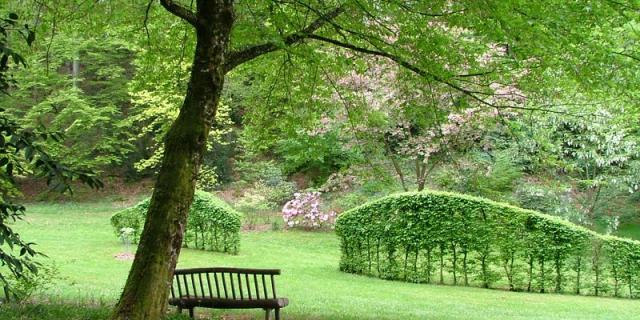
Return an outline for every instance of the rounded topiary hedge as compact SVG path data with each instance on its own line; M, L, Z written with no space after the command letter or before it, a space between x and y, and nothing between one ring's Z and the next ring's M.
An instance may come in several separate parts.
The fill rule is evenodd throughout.
M241 214L221 200L209 193L202 191L196 191L190 210L183 243L184 247L193 247L199 249L231 253L236 254L239 249L240 239L239 235L241 224ZM111 218L111 223L117 235L121 237L123 228L131 228L131 240L136 244L142 231L146 215L150 202L150 197L132 207L115 213Z
M468 285L526 291L550 292L637 297L640 289L640 242L598 234L559 218L480 198L452 193L430 191L418 193L406 193L389 196L346 211L337 219L336 230L341 240L342 254L339 267L343 271L389 279L416 282Z

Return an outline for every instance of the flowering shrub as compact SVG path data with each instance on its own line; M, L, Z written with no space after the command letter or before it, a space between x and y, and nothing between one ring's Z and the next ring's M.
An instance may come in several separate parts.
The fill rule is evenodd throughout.
M307 192L303 193L295 193L294 198L286 203L282 210L282 215L285 223L288 228L298 227L308 229L318 229L328 227L333 227L337 215L335 211L322 212L320 206L320 192Z

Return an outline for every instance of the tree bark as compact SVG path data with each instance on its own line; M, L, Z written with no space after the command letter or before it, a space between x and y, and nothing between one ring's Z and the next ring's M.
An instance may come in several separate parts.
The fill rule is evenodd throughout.
M169 290L182 243L189 209L192 201L198 172L206 147L206 140L214 118L224 82L224 75L237 66L264 54L281 49L280 43L269 42L248 47L238 51L228 52L231 31L234 21L234 0L197 0L195 13L172 0L159 0L163 7L192 26L196 31L196 49L186 96L178 116L166 136L164 156L157 179L136 255L121 297L112 315L111 319L163 319L167 306ZM341 5L325 13L321 13L303 29L283 37L284 45L292 45L300 42L344 11Z
M400 166L397 160L394 155L393 155L390 147L387 141L383 138L383 142L388 155L398 176L399 180L404 191L407 193L408 189L405 182L404 175Z
M193 65L186 95L178 117L173 124L166 137L164 157L159 171L146 220L134 261L122 294L111 319L160 319L164 317L167 307L169 290L183 239L188 212L192 201L198 172L206 146L206 140L215 115L224 81L225 67L225 55L234 18L233 0L197 0L197 14L181 7L168 0L160 1L165 8L193 25L196 29L197 41Z
M419 191L423 191L426 183L426 177L429 176L435 167L436 163L432 162L428 169L426 163L424 163L424 159L420 160L419 158L416 162L417 189Z
M423 191L425 182L423 174L424 170L424 165L422 162L421 157L417 157L415 161L415 170L417 187L417 191Z

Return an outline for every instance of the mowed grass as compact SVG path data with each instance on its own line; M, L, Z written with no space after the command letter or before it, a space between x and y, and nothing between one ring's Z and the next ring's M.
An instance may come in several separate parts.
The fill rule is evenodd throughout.
M640 240L640 221L635 221L632 223L621 224L616 233L618 236L625 237Z
M282 269L283 274L277 279L278 294L290 298L290 304L282 313L286 319L561 319L640 319L640 301L623 299L584 297L568 295L520 293L475 288L414 284L388 281L338 272L339 242L335 234L291 231L275 232L243 232L240 255L234 256L188 249L183 249L178 267L213 266L226 266ZM49 256L48 261L57 264L61 277L49 295L61 300L86 301L101 301L108 306L114 303L125 281L131 262L116 260L114 256L126 250L115 236L109 223L110 216L120 208L108 202L86 204L30 204L25 221L14 226L25 238L38 244L37 248ZM250 311L229 311L197 309L199 317L219 319L222 314L243 319L261 319L263 315L260 310ZM99 311L92 313L98 318L108 312ZM11 317L18 317L14 309Z

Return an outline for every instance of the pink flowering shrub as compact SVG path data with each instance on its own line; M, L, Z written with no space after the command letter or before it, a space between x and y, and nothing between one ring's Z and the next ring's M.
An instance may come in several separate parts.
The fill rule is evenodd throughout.
M333 211L323 212L320 207L320 192L305 192L303 193L295 193L294 198L286 203L282 210L282 216L287 228L319 229L328 227L333 228L337 214Z

